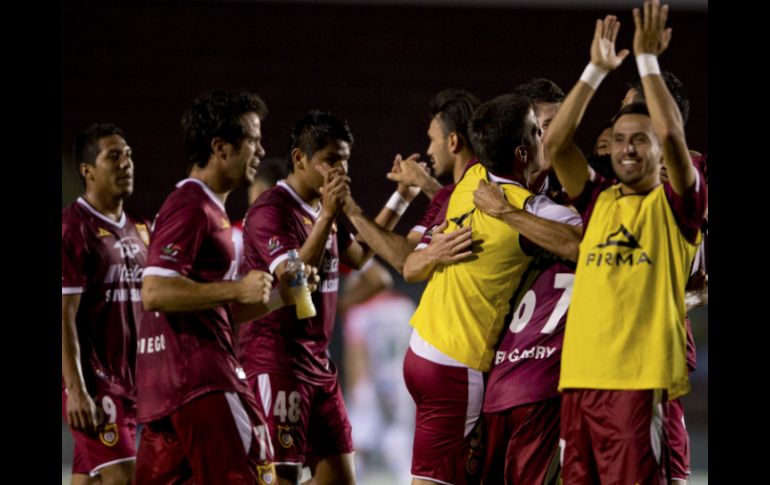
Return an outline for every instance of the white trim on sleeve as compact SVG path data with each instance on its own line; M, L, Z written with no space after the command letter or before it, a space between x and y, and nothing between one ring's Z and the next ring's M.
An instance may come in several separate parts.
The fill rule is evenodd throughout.
M582 226L582 218L577 212L565 206L556 203L544 195L537 195L530 198L525 205L525 210L532 214L545 219L557 222L569 224L575 226Z
M142 279L148 276L175 277L184 276L177 271L160 267L150 266L145 268L143 272Z
M284 253L273 260L274 261L270 264L269 269L270 273L275 273L275 269L276 269L278 265L289 258L288 252Z

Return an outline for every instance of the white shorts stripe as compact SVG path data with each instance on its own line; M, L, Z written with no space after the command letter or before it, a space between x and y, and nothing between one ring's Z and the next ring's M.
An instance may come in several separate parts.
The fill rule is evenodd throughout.
M475 369L468 368L468 396L464 437L467 437L473 429L481 414L484 394L484 387L483 374Z
M661 464L661 447L663 427L663 405L661 402L661 390L654 390L653 395L652 412L650 433L651 445L653 453L657 464Z
M246 453L247 455L251 446L252 434L252 426L248 415L237 393L235 392L226 392L225 395L240 437Z

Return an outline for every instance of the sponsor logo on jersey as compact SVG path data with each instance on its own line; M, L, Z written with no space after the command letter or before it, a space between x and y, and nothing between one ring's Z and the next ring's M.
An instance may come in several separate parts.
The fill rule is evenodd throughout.
M177 262L177 256L181 250L180 246L173 243L170 243L166 245L160 250L164 253L158 257L163 260Z
M100 441L105 445L109 447L113 447L117 443L119 439L119 435L116 423L110 423L105 425L102 431L100 431L99 436Z
M144 243L145 245L149 245L150 240L149 231L146 224L135 224L136 229L141 239Z
M293 439L292 430L293 426L288 425L286 426L278 425L278 439L281 446L288 449L293 446Z
M630 231L621 224L619 228L608 236L605 242L595 245L599 249L608 249L604 251L589 252L586 256L586 266L594 265L599 266L634 266L646 263L652 266L653 262L648 254L644 251L639 243ZM616 248L613 252L612 248Z
M113 248L118 249L120 252L121 258L128 258L133 259L142 249L134 237L126 237L119 240L114 243Z
M98 230L97 235L99 238L111 236L113 235L111 232L103 228L99 227Z
M629 230L621 224L619 228L608 236L605 243L601 243L596 246L598 248L603 248L613 246L628 247L626 248L636 249L641 247Z
M275 483L275 477L276 475L274 465L272 463L265 465L257 465L257 473L258 477L259 485L271 485Z
M271 256L281 249L283 246L282 244L276 236L272 236L268 241L267 246L269 253L270 257Z
M165 343L165 338L163 334L158 335L145 338L140 338L137 342L137 353L140 354L149 353L147 354L160 352L166 350Z
M141 283L143 271L141 266L134 264L129 265L123 264L112 264L109 268L102 283L109 284L116 282L131 283Z

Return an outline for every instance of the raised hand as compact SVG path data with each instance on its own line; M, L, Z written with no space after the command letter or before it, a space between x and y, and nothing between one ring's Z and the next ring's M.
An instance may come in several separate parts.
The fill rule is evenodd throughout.
M398 182L398 192L408 201L412 201L420 192L420 188L431 178L426 162L419 162L419 153L415 153L403 160L400 154L396 155L391 171L385 176L390 180Z
M315 169L324 176L324 183L320 190L322 197L322 210L332 215L336 215L342 207L345 199L350 195L350 189L349 185L351 180L346 174L343 168L339 167L330 167L327 163L322 163L315 166Z
M658 56L667 48L671 39L672 29L665 27L669 9L668 5L660 5L659 0L653 0L651 1L645 1L643 5L643 14L638 7L633 9L633 14L635 25L635 30L633 42L634 54L637 56L643 54L652 54Z
M616 54L615 49L616 38L620 27L620 23L614 15L607 15L603 21L599 19L596 22L595 32L591 46L591 63L608 72L613 70L620 66L623 61L629 53L628 49L624 49Z

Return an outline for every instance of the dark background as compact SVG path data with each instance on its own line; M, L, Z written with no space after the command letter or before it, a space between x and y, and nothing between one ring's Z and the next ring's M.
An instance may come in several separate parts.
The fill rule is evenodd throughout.
M106 4L91 1L62 6L62 206L71 202L82 190L71 162L71 146L75 133L94 121L111 121L123 128L135 155L135 194L128 200L128 210L151 219L175 183L186 176L179 118L194 97L213 89L243 89L257 92L271 109L262 129L267 156L285 156L291 124L310 108L328 109L348 120L355 137L350 166L353 193L367 212L374 215L395 188L385 177L395 154L426 153L429 99L438 91L448 87L465 88L485 100L504 93L535 76L551 78L568 93L588 61L595 20L609 13L617 14L622 24L617 46L630 49L633 32L632 6L588 7L551 6L547 8L496 6L399 5L266 3L262 2L149 2ZM708 14L705 3L691 2L686 10L673 2L668 22L674 29L672 44L661 58L661 69L673 71L687 86L692 107L686 131L690 148L707 153L708 101ZM699 368L692 377L693 392L685 398L688 426L693 442L693 468L704 472L708 467L708 308L693 313ZM579 146L589 150L599 127L613 115L625 93L624 83L637 72L632 57L605 79L578 132ZM428 200L420 196L396 229L403 233L416 222ZM241 218L246 207L244 190L232 194L227 205L233 219ZM397 276L398 287L418 300L421 287L406 284Z
M598 10L483 8L422 6L273 4L249 2L171 2L110 5L86 2L63 7L62 78L62 157L69 161L72 141L76 132L94 121L113 121L124 129L135 154L136 193L128 202L129 209L151 219L174 183L186 174L178 119L194 97L212 89L246 89L260 94L271 111L263 125L264 146L269 157L286 155L291 125L308 109L327 109L349 120L355 138L350 167L354 195L368 212L375 214L395 187L384 178L396 154L424 153L427 148L428 102L437 91L449 87L465 88L485 100L504 93L535 76L551 78L567 92L577 80L588 60L595 19L609 12L618 15L622 24L618 45L630 49L634 26L629 6ZM670 48L661 58L662 68L674 71L688 87L692 106L687 132L691 148L707 151L707 11L677 11L674 6L669 17L675 32ZM582 148L589 148L599 127L614 114L625 92L624 83L637 72L632 56L604 81L577 136ZM240 218L246 206L242 191L227 201L232 216ZM426 201L421 197L416 208L408 212L400 230L413 223ZM74 177L69 163L65 163L65 181ZM67 203L78 192L65 188Z

